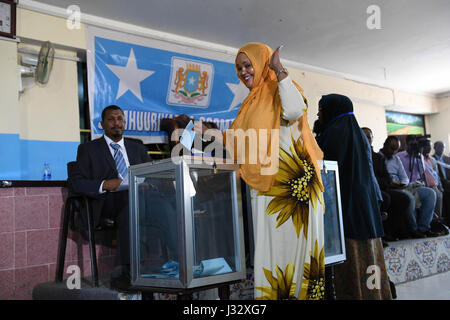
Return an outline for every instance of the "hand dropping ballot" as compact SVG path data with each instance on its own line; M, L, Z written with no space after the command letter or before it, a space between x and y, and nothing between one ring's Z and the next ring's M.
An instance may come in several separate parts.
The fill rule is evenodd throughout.
M187 125L180 139L180 143L184 146L190 151L194 140L195 134L194 128L194 124L192 120L187 124Z

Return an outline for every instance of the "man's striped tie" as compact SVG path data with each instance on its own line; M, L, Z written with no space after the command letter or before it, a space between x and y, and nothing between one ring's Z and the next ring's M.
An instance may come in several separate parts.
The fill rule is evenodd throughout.
M122 179L124 179L126 174L127 174L127 169L125 161L122 153L120 149L121 148L119 144L115 143L110 143L111 147L115 150L114 156L115 164L116 162L116 167Z

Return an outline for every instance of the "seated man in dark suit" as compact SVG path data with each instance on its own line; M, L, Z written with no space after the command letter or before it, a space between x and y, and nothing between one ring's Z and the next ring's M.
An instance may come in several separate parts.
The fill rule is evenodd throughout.
M435 152L431 160L435 159L434 163L435 165L435 170L438 174L442 186L443 192L443 207L442 216L447 225L450 225L450 157L444 154L445 146L442 141L436 141L434 144L434 150Z
M449 169L450 163L450 157L444 154L445 146L443 142L441 141L436 141L434 144L434 149L435 153L433 155L434 158L442 168L443 175L445 179L450 180L450 167Z
M110 105L103 110L101 123L104 130L104 136L100 138L79 145L77 156L77 174L69 179L69 184L73 191L86 195L90 197L93 211L95 228L110 227L117 222L118 246L118 253L116 259L116 267L111 278L111 288L126 290L130 283L130 268L129 217L128 194L128 175L127 170L129 166L151 161L150 157L147 153L145 146L134 139L122 138L125 126L124 113L118 106Z

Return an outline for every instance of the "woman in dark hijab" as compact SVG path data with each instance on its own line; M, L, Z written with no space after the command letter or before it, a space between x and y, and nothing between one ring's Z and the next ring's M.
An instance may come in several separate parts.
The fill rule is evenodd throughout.
M381 238L384 235L379 207L380 193L379 188L373 173L370 146L353 113L353 104L348 97L336 94L330 94L322 97L319 103L319 112L320 132L317 136L318 143L323 152L325 160L333 160L338 162L346 252L346 262L335 267L336 294L338 299L392 299L385 266L384 255Z

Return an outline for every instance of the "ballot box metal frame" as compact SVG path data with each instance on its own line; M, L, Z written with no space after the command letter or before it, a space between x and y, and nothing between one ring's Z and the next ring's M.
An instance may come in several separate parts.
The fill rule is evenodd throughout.
M131 285L139 287L154 287L187 289L245 279L246 275L242 204L241 193L241 184L238 175L238 164L217 163L213 158L202 158L187 156L183 156L130 166L129 172L130 251ZM206 169L231 172L232 200L232 211L234 237L235 271L228 273L195 278L193 270L194 264L193 215L190 196L190 168L197 169ZM140 176L175 170L176 196L176 211L178 242L179 277L159 279L140 277L140 260L138 232L139 223L137 179Z
M327 233L327 225L331 224L333 219L335 219L337 226L335 224L333 232L337 232L340 234L333 236L333 241L338 241L341 249L339 253L331 255L327 254L325 249L325 264L326 266L332 265L344 262L346 259L346 252L344 231L341 200L339 176L339 170L337 161L324 160L319 162L323 179L323 174L329 172L329 171L334 172L334 177L335 181L334 188L335 194L333 195L334 203L325 203L324 221L324 233ZM327 211L327 207L331 206L334 206L336 216L331 215L332 210ZM324 202L325 202L326 192L330 192L333 190L327 190L324 184ZM324 234L325 248L327 245L327 234Z

